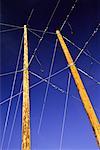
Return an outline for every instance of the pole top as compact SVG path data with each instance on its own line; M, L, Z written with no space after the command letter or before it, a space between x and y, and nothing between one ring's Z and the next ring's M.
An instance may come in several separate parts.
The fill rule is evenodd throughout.
M60 31L58 30L56 30L56 34L60 34Z
M25 29L27 26L28 25L24 25Z

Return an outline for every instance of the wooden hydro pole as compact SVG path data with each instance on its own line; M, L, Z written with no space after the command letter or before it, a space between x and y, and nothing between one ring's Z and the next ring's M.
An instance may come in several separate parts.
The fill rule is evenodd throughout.
M68 49L59 30L57 30L56 33L62 48L65 55L67 61L70 66L70 69L76 84L78 90L80 95L81 99L82 102L84 107L89 119L93 129L97 142L100 148L100 124L98 119L93 108L87 93L81 79L77 69L72 58Z
M29 79L28 64L28 46L27 31L27 27L28 26L24 25L24 59L23 70L24 68L23 75L23 99L22 114L22 150L30 150L30 109L29 94Z

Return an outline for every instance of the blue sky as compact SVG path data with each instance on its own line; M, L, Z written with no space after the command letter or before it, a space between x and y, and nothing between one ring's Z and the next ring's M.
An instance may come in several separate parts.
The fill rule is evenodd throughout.
M30 105L31 113L30 111L31 127L31 150L59 150L62 123L66 94L61 92L50 85L48 91L44 113L40 131L39 135L37 132L38 130L40 116L46 89L47 83L43 82L30 90ZM69 94L68 103L63 139L62 150L98 150L97 143L89 121L83 106L80 99L77 89L72 76L71 77L70 89ZM39 1L41 0L19 1L11 1L1 0L1 14L0 23L3 23L21 26L22 27L26 22L31 10L34 8L34 11L30 21L28 27L39 30L44 30L53 11L56 5L57 0L45 1L47 0ZM81 48L85 45L84 44L89 38L100 22L100 0L78 0L76 5L64 27L62 31L61 30L62 35L68 38ZM23 29L19 29L14 31L6 32L0 34L1 41L0 56L1 56L0 63L0 74L8 72L15 71L18 56L21 40L23 33ZM100 56L100 28L93 38L92 38L84 51L97 60L98 62L95 61L91 58L82 53L77 62L76 61L76 66L84 71L94 78L98 81L100 81L100 62L99 64ZM41 63L43 71L41 71L41 67L38 62L34 58L29 68L29 70L39 75L44 78L48 77L56 39L56 34L48 34L46 33L43 40L40 45L37 51L36 55ZM55 33L56 29L60 29L62 24L74 3L74 0L61 0L57 9L51 21L49 26L48 31ZM98 84L80 72L79 72L87 91L96 113L100 122L100 99L99 101L100 93L100 84ZM8 150L17 150L21 149L21 137L22 103L22 96L21 94L18 110L10 144ZM0 102L10 97L14 74L9 75L0 77ZM53 66L52 74L62 69L67 66L67 62L64 55L61 47L59 43L58 43ZM67 90L68 75L71 70L67 69L51 78L50 82L57 86L65 91ZM3 144L3 150L7 149L11 128L18 99L18 95L17 97L13 98L10 113L9 120ZM7 111L9 103L7 102L0 106L0 145L1 143ZM29 59L30 59L38 43L39 38L32 34L33 33L28 32L29 46ZM19 93L22 80L22 72L17 74L16 82L14 92L13 94ZM74 60L80 51L69 43L69 42L65 41L67 45ZM30 75L30 86L40 81L41 80L31 74ZM23 47L20 60L18 70L22 69L23 65ZM1 26L1 30L9 29L12 27ZM42 33L37 31L36 33L41 37ZM73 32L73 35L68 24L70 24Z

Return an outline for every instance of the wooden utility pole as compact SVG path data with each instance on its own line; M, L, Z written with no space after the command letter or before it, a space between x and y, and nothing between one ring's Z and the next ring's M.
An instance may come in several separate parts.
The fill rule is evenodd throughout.
M30 150L30 109L29 94L29 79L28 64L28 46L27 31L27 27L28 26L24 25L24 59L23 70L24 68L23 75L23 104L22 108L23 106L22 111L22 150Z
M100 148L100 124L98 119L93 108L87 93L81 79L77 69L75 65L68 49L59 30L57 30L56 33L62 48L65 55L67 61L70 66L70 69L74 79L80 95L83 105L87 114L91 124L94 132L95 134L96 139L99 146Z

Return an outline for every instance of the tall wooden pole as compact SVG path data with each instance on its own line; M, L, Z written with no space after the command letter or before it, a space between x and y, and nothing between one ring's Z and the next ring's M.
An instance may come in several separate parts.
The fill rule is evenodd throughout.
M70 69L74 79L80 95L83 105L87 114L91 124L97 140L98 145L100 146L100 124L98 119L93 108L87 93L80 77L77 69L75 65L68 49L59 30L57 30L56 33L62 48L65 55L67 61L70 66Z
M23 75L23 104L22 108L23 106L22 111L22 150L30 150L30 109L29 94L29 79L28 64L28 46L27 31L27 27L28 26L24 25L24 59L23 70L24 68Z

